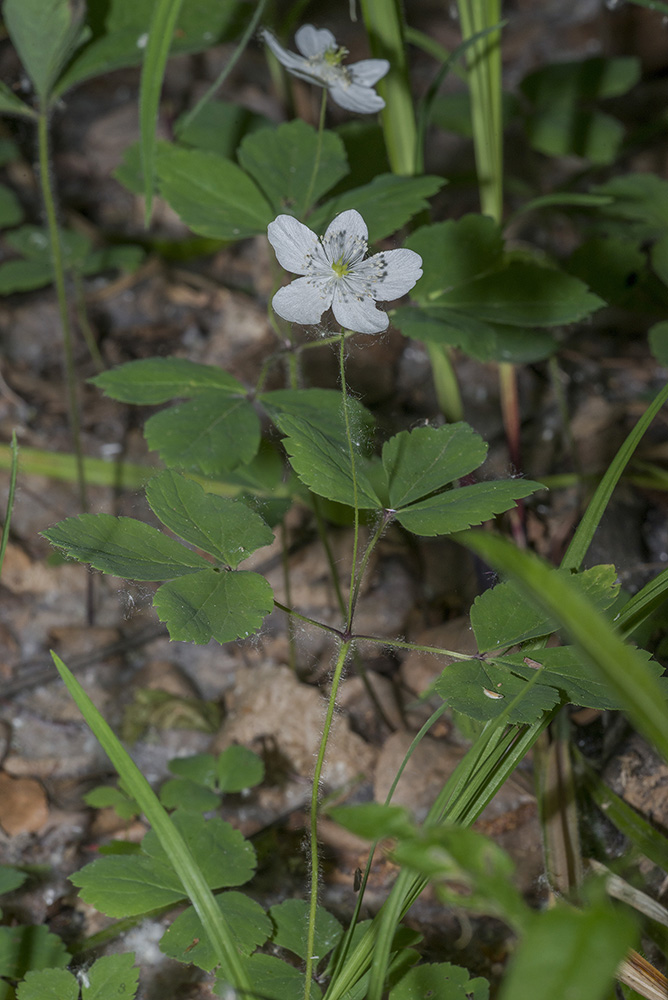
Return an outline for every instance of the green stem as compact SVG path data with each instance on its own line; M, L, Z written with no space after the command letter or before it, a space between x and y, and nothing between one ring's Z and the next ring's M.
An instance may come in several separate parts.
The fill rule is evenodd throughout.
M379 521L375 531L368 543L357 572L351 603L350 622L352 626L352 618L358 600L360 587L371 555L393 515L389 514L385 514Z
M327 95L327 89L323 87L318 127L316 151L310 181L303 203L301 215L305 216L310 207L320 166L322 150L324 126L325 122Z
M2 532L2 539L0 543L0 571L1 573L9 537L11 518L14 505L18 467L18 448L16 438L16 432L12 431L11 449L12 459L9 488L7 502L5 519Z
M281 523L281 556L285 598L288 606L292 604L290 569L290 564L288 556L288 543L287 530L284 519ZM296 651L296 646L294 624L294 618L289 614L287 622L289 655L288 656L290 669L295 673L297 668Z
M340 339L339 363L342 398L342 403L351 467L351 472L353 483L354 507L354 531L352 561L347 618L345 628L347 633L351 630L355 604L357 563L359 539L359 523L358 490L355 463L355 453L351 430L345 374L345 337L342 329Z
M452 361L452 350L446 346L427 342L426 347L430 361L437 398L439 406L448 423L463 421L463 406L458 382Z
M99 373L103 371L105 366L103 359L96 341L94 333L89 320L86 308L85 297L82 276L76 272L73 275L76 314L79 327L88 348L92 360Z
M55 201L51 183L49 157L48 110L41 106L38 115L38 154L41 192L46 216L56 293L63 337L65 373L68 399L70 426L76 460L77 480L79 496L79 506L84 513L87 509L87 493L80 430L80 421L73 351L73 343L65 284L64 263L57 220Z
M331 626L311 618L303 615L274 599L274 606L289 616L293 617L305 623L335 635L339 639L343 637L343 633L339 630Z
M472 658L471 654L466 654L452 650L428 646L404 641L387 639L382 637L377 637L354 633L352 637L357 642L367 642L379 644L392 648L408 649L418 651L425 652L436 655L446 655L455 659L468 660Z
M320 784L326 750L336 703L336 698L345 663L352 643L347 641L341 644L332 680L332 684L323 731L315 767L312 789L310 820L310 848L311 880L306 959L304 1000L310 999L314 962L320 957L313 955L315 943L315 927L317 914L318 894L319 861L317 837L317 825Z
M258 0L256 9L249 24L232 56L228 61L215 81L193 108L179 123L177 131L179 135L188 127L221 86L234 67L246 48L254 33L265 8L267 0Z

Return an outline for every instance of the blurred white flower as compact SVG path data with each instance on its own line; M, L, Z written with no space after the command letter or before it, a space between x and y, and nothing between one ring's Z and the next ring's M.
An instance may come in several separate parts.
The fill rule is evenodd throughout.
M422 257L407 248L380 252L366 259L368 231L362 216L356 210L349 210L337 215L321 238L290 215L279 215L268 227L268 237L279 262L286 270L302 276L277 291L271 303L279 316L291 322L307 325L316 324L330 306L338 323L346 329L361 333L376 333L385 330L389 323L387 314L376 308L375 301L391 301L406 294L422 275Z
M341 64L347 53L347 49L338 46L332 33L326 29L317 29L311 25L304 25L296 32L295 41L301 55L285 50L268 30L262 30L261 36L279 61L292 75L316 85L326 87L334 102L350 111L362 113L374 113L385 107L385 102L373 89L374 84L389 71L390 63L383 59L368 59L346 66Z

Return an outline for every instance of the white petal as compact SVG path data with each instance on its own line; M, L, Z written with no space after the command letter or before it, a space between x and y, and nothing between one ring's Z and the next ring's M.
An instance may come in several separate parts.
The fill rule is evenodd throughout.
M273 222L268 225L267 234L269 241L274 249L278 262L288 271L298 274L306 274L310 257L320 249L318 238L310 229L291 216L285 215L279 215Z
M330 31L326 29L317 29L311 25L303 25L296 33L295 38L295 42L300 52L306 57L310 59L322 56L328 49L337 49L336 39Z
M357 241L368 242L368 230L363 218L357 210L347 210L336 216L328 227L323 237L323 245L328 245L331 241L338 240L351 245Z
M288 321L305 325L311 325L319 322L322 315L331 305L332 297L331 283L325 281L317 282L310 278L302 277L297 279L290 284L281 288L273 297L272 306L277 314Z
M353 82L368 87L372 87L375 83L389 72L390 64L387 60L381 59L367 59L348 65L347 68L352 78Z
M260 34L264 41L268 46L281 64L285 66L288 70L296 75L301 71L304 74L309 66L308 62L304 57L291 52L283 48L274 36L264 28ZM312 74L304 77L307 79L311 79Z
M398 249L377 254L357 265L354 270L354 278L368 281L371 294L377 301L391 301L404 295L413 287L422 275L422 257L410 249Z
M377 309L373 300L370 296L359 297L349 293L345 286L338 283L334 290L332 309L337 322L344 328L360 333L370 334L384 331L389 326L389 320L387 314Z
M340 106L347 110L363 114L374 113L385 107L385 101L371 88L357 83L337 82L331 84L328 88L331 99Z

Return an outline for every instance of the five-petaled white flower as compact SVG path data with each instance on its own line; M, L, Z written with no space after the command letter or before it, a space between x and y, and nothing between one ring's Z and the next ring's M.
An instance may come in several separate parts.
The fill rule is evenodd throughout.
M268 227L268 237L279 262L286 270L302 276L277 291L272 300L273 309L284 319L303 325L315 324L330 306L337 321L342 327L360 333L376 333L385 330L389 323L387 314L376 308L375 301L391 301L406 294L422 275L422 257L407 248L380 252L366 259L368 231L362 216L356 210L349 210L337 215L320 239L307 227L291 216L279 215Z
M296 32L295 43L301 54L300 56L283 48L269 31L263 29L261 36L282 65L293 75L316 85L325 87L336 104L350 111L364 113L377 112L385 106L385 101L373 90L373 85L389 71L390 63L383 59L368 59L346 66L342 65L342 61L347 54L347 49L338 46L332 33L326 29L317 29L311 25L304 25Z

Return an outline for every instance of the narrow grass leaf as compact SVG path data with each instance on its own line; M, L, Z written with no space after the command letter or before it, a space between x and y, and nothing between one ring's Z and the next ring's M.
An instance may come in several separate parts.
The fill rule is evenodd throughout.
M192 856L184 839L162 806L150 786L74 676L56 654L52 653L56 668L89 726L111 761L129 794L137 801L164 849L187 894L208 931L219 959L226 962L232 977L233 985L240 990L250 992L251 986L235 946L232 936L201 871Z
M616 485L644 434L654 419L668 400L668 384L658 394L629 434L606 471L590 503L561 562L561 569L578 570L584 558Z

